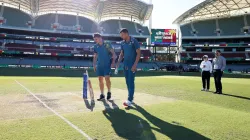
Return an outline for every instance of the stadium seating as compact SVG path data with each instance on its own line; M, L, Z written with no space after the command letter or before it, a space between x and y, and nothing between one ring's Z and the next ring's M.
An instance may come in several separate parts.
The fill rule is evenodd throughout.
M150 33L148 27L145 27L141 25L136 23L137 25L138 30L141 29L142 30L142 34L145 35L150 35Z
M226 58L245 58L245 56L246 58L245 53L223 53L223 56Z
M122 28L124 28L128 29L130 34L134 35L138 35L140 34L136 31L134 23L129 21L122 20L120 21L121 23Z
M52 29L51 26L51 24L55 23L55 14L45 14L47 15L42 15L37 18L35 22L34 28L39 29L45 29L49 30Z
M62 60L52 59L45 59L29 58L25 58L21 59L17 58L6 58L0 57L0 64L9 65L33 65L50 66L69 66L79 66L92 67L92 61L82 60L68 60L60 59ZM138 63L138 68L143 68L150 69L154 67L155 68L159 67L156 64L152 63ZM120 65L121 69L123 66L122 62Z
M83 30L81 31L83 32L90 33L94 33L98 31L97 24L96 24L92 21L88 19L83 17L79 17L79 23L81 26Z
M71 26L72 27L76 25L77 24L76 21L76 16L69 15L59 14L58 14L58 23L59 23L64 26Z
M188 57L187 53L181 53L181 55L180 53L181 57Z
M219 19L219 22L220 28L222 31L222 35L239 35L244 33L240 30L244 27L244 23L243 16L239 16L241 17L237 17L229 18Z
M27 22L32 20L28 14L27 14L17 9L10 8L5 6L3 16L7 21L6 25L9 26L19 27L23 27L27 28ZM52 24L56 22L55 20L56 18L56 14L44 14L46 15L41 15L36 18L34 25L32 28L37 29L52 30ZM124 20L120 20L121 23L121 28L127 28L132 35L140 35L138 32L140 28L142 32L142 35L150 35L148 28L141 25L140 24L129 21ZM61 28L57 30L61 30L73 32L77 32L77 30L73 30L74 29L73 27L77 24L76 20L76 16L72 15L60 14L58 14L58 23L63 26L72 28L72 30ZM98 31L98 25L89 19L82 17L79 16L79 24L81 25L82 31L82 32L89 33L93 33ZM100 27L104 27L103 28L104 33L109 34L118 34L120 29L118 22L119 20L107 20L109 21L105 21L100 24ZM137 31L135 25L135 23L137 27ZM15 17L12 16L15 15Z
M35 52L36 50L37 49L27 48L8 48L8 50L16 51L27 52Z
M181 29L182 36L192 36L191 32L192 30L192 29L190 24L185 24L187 25L184 25L180 27Z
M43 46L43 49L50 50L67 50L70 51L75 49L71 47L63 47L49 46Z
M47 15L42 15L40 16L36 19L34 28L39 29L47 29L51 30L52 29L51 26L54 22L55 24L56 14L45 14ZM97 25L92 21L88 19L83 17L79 17L79 24L81 25L82 31L83 32L92 33L97 32ZM76 20L76 16L70 15L58 14L58 23L63 26L72 27L72 28L77 24ZM72 32L77 32L77 30L69 30ZM58 29L61 30L63 29Z
M41 47L34 45L30 44L26 44L12 43L9 43L5 44L5 47L10 48L32 48L37 49Z
M102 22L100 25L100 27L103 27L103 32L107 34L118 34L119 32L119 27L118 20L109 20Z
M215 31L216 29L216 25L215 20L209 20L205 21L197 22L193 24L195 29L197 32L197 36L214 36L216 35Z
M224 56L226 58L246 58L245 53L223 53L222 56ZM212 53L189 53L190 57L195 58L201 58L205 55L208 55L209 58L214 58L214 54ZM188 57L187 53L181 53L181 57Z
M209 58L213 58L214 56L214 54L212 53L189 53L190 57L195 58L201 58L205 55L208 55Z
M131 21L120 20L121 24L121 28L127 28L129 31L131 35L139 35L138 31L136 31L135 25L136 23L137 27L138 30L141 29L143 35L150 35L148 28L149 27L145 27L137 23L129 22ZM100 27L103 27L104 31L102 32L109 34L118 34L120 30L119 24L119 20L109 20L102 22L100 25Z
M29 21L31 21L31 19L29 15L17 9L10 8L8 7L4 7L3 17L6 19L6 23L5 25L9 26L20 27L24 27L28 28L29 27L25 24Z
M223 18L218 20L219 26L221 30L221 36L226 35L224 36L233 35L243 35L242 28L244 27L244 23L243 16L238 16L240 17ZM216 31L216 21L214 20L207 20L205 21L200 21L193 23L194 28L197 32L197 36L216 36L215 29ZM183 36L192 36L191 31L192 31L191 26L190 24L188 24L181 26L182 37ZM250 16L247 16L248 24L250 24Z
M48 53L63 53L70 54L71 52L72 51L62 50L44 50Z

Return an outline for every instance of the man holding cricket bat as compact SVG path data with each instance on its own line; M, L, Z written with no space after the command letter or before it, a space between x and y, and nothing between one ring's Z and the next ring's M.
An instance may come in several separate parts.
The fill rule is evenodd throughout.
M102 37L99 33L95 33L93 37L96 44L94 47L94 52L93 63L94 71L95 71L97 75L99 80L99 84L101 92L100 98L97 100L101 100L105 99L104 90L104 77L105 79L107 88L108 88L107 96L107 100L110 100L111 96L111 80L110 82L111 67L114 67L115 63L116 56L114 51L110 43L107 43L103 41Z
M127 87L128 91L128 100L123 103L125 107L126 106L131 106L132 103L134 98L135 82L134 84L135 78L135 74L137 67L138 62L139 62L141 54L140 47L140 46L137 40L129 35L129 33L127 29L123 29L120 31L120 35L123 40L121 43L121 51L118 62L116 68L116 74L117 72L119 67L119 63L124 59L123 64L124 62L124 71L126 82Z

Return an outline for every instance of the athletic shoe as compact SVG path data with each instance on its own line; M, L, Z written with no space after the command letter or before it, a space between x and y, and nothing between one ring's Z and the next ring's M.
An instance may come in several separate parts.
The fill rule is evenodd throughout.
M218 94L222 94L222 91L219 91Z
M216 94L220 92L216 91L213 93Z
M107 95L107 100L110 100L111 98L111 92L108 92Z
M206 92L209 92L209 89L206 89Z
M201 91L205 91L204 87L202 90L201 88Z
M100 101L102 100L105 99L105 96L102 94L101 94L99 99L96 100Z
M128 107L132 105L132 102L131 102L127 100L127 102L126 100L123 104L124 106L128 106Z

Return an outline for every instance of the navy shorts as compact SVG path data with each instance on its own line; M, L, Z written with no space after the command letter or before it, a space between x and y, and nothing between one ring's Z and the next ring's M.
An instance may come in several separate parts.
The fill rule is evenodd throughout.
M101 76L105 77L106 76L110 76L111 72L111 66L110 65L108 66L97 66L96 72L97 76Z

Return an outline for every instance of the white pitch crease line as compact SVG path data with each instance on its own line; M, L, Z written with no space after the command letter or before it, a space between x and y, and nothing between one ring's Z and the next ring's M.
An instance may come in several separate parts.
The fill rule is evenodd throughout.
M68 120L64 117L62 116L57 112L51 108L44 102L33 93L27 88L19 82L16 80L14 81L18 84L28 92L35 98L45 107L52 112L57 116L60 118L70 126L76 130L85 137L89 140L93 140L93 139L80 129L75 125Z

